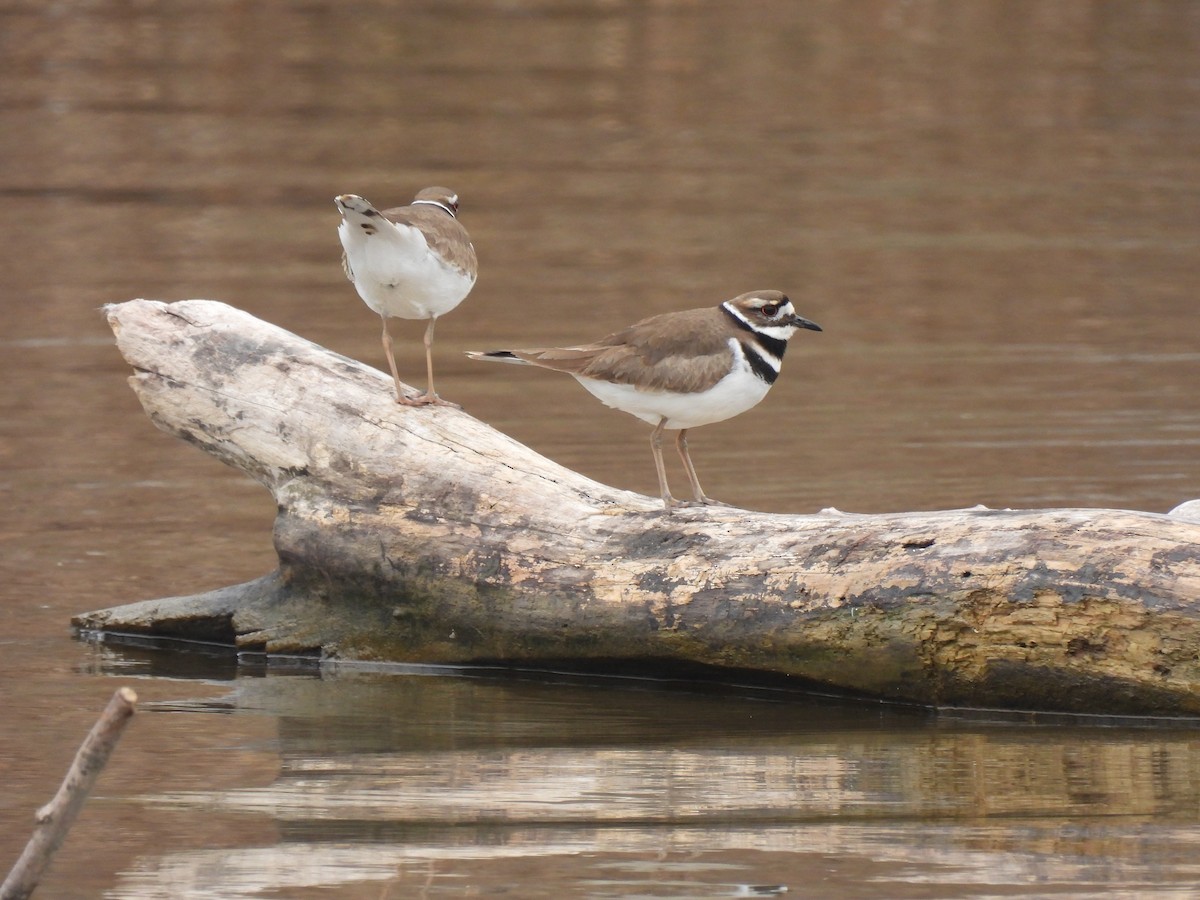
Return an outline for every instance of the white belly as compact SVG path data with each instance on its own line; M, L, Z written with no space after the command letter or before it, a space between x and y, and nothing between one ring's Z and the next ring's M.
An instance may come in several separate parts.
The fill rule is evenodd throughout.
M653 393L630 386L577 377L580 384L607 406L627 412L656 427L662 419L667 418L666 428L675 430L692 428L725 420L751 409L765 397L771 386L755 375L744 362L740 364L736 369L707 391L694 394L666 393Z
M470 292L475 280L447 265L431 252L423 237L417 229L384 227L375 235L365 236L344 221L339 228L339 235L352 271L356 290L367 305L381 315L409 319L424 319L440 316L454 309Z

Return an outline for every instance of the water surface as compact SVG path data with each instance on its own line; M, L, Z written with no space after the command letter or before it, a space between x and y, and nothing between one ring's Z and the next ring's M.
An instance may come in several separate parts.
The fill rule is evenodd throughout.
M119 684L133 685L145 703L43 885L44 897L757 896L784 885L792 895L841 897L1186 896L1197 890L1197 734L1191 724L964 717L735 689L442 671L269 671L75 642L66 627L75 612L246 581L273 568L271 499L257 485L154 429L135 401L98 306L135 297L221 299L355 358L382 366L376 321L340 274L333 196L350 190L391 206L430 182L454 186L480 255L481 280L467 303L438 325L439 388L474 414L565 465L626 489L655 490L645 426L597 404L569 379L515 370L483 377L461 350L588 340L654 312L714 303L753 288L778 287L826 331L798 335L772 395L750 414L691 434L693 455L708 493L749 508L788 512L1071 506L1164 510L1199 495L1200 8L1186 0L1050 3L936 0L727 4L561 0L535 2L140 4L0 1L0 263L0 488L4 496L0 674L7 692L0 728L0 868L7 868L97 712ZM420 326L395 328L402 376L421 381Z

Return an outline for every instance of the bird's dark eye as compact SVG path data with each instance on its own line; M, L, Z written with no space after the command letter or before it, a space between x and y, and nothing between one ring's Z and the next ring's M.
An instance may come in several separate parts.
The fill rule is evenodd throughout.
M769 304L761 307L761 311L764 316L768 318L773 318L778 314L780 307L775 304Z

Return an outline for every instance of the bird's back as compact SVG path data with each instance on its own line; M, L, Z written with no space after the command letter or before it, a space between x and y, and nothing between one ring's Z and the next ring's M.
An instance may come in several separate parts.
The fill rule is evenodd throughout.
M339 234L344 251L344 264L348 276L367 305L382 315L413 319L440 316L454 309L468 294L476 281L477 265L475 252L465 229L456 218L437 208L410 205L381 212L372 209L366 213L350 210L344 212Z
M661 314L644 320L593 343L571 347L505 351L509 359L570 374L578 378L622 384L641 390L687 393L709 389L730 371L733 353L726 335L714 326L722 315L716 307L709 307Z

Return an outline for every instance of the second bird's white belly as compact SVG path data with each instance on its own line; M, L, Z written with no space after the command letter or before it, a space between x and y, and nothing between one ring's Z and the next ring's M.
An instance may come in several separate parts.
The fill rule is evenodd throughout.
M430 251L423 237L414 229L397 230L395 235L383 230L368 238L346 233L349 228L344 222L339 231L354 278L355 288L368 307L381 315L407 319L423 319L440 316L453 310L468 294L474 283L473 279L443 262Z
M769 391L770 385L758 377L739 358L739 365L728 375L707 391L692 394L651 392L628 385L577 377L580 384L607 406L627 412L656 427L666 417L666 429L688 429L725 420L749 410L760 402Z

